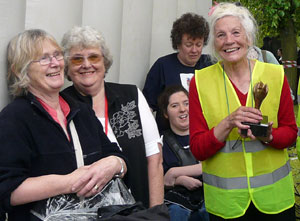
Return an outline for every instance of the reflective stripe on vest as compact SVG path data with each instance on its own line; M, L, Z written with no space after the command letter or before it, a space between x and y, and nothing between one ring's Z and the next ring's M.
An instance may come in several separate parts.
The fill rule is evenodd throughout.
M236 189L244 189L248 188L247 177L226 178L220 177L214 175L208 174L204 172L203 177L204 183L213 186L220 188L229 190ZM289 161L287 161L287 163L281 167L271 173L253 177L250 177L250 184L251 188L255 188L272 184L289 175L291 169Z
M284 165L271 173L258 176L254 177L250 177L250 184L251 188L255 188L263 186L270 185L280 180L289 175L289 174L291 170L290 161L288 160L285 165Z
M296 142L296 147L298 158L299 161L300 159L300 79L299 77L298 84L297 95L298 107L298 111L296 121L298 127L298 131L297 136L298 136Z
M237 139L239 140L232 140L228 141L227 139L225 146L219 151L224 153L243 152L243 149L242 140ZM245 142L244 140L245 152L250 153L256 152L264 150L267 146L266 146L259 141L252 141L246 140Z
M300 105L300 79L299 77L298 84L297 95L298 109L297 118L296 120L298 128L298 137L299 135L300 120L300 107L299 109Z

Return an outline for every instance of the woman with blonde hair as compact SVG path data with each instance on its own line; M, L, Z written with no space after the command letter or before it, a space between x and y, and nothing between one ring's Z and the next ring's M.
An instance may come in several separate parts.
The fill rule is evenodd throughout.
M74 199L94 196L99 193L106 184L116 176L123 177L127 171L127 166L117 145L110 142L104 133L101 125L93 114L93 110L87 105L77 102L67 95L59 93L64 83L64 62L62 50L54 38L43 30L37 29L31 29L20 33L10 41L8 48L8 79L11 92L15 99L2 110L0 114L0 210L8 213L8 221L31 220L39 220L43 217L56 216L73 205L75 200L69 202L68 207L63 204L64 199L75 196Z

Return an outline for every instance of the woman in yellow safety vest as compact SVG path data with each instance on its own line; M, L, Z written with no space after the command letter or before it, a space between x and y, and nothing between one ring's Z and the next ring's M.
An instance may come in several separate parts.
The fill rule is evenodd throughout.
M246 8L232 3L220 3L212 8L209 14L210 26L210 37L208 45L218 62L212 66L196 71L195 76L190 83L190 143L192 152L198 160L202 160L205 200L206 207L212 221L228 219L249 220L295 220L295 214L294 205L295 201L292 175L286 148L295 142L297 135L297 128L288 83L282 66L278 65L265 63L247 58L248 49L254 45L257 28L254 18ZM267 115L269 120L265 123L260 123L263 119L263 115ZM259 132L263 127L265 131ZM259 123L261 129L257 129ZM267 97L262 100L263 95Z
M295 99L297 99L298 109L296 122L298 127L298 131L296 145L297 153L299 161L300 159L300 77L298 80L297 98Z

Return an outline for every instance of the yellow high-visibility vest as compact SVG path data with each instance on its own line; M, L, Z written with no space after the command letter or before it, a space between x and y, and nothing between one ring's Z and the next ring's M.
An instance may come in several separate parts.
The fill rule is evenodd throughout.
M244 215L251 201L259 211L269 214L277 214L293 206L295 202L293 180L288 155L286 149L280 150L262 144L259 140L253 141L249 139L241 139L236 128L234 128L226 139L226 145L216 154L203 162L203 171L205 202L206 208L208 212L224 218L236 218ZM203 114L210 129L216 126L231 113L241 106L240 102L233 86L223 69L220 62L207 68L196 71L195 76L196 85ZM246 106L254 107L254 102L252 88L257 82L261 81L268 85L269 92L262 104L260 109L263 115L267 115L270 121L274 121L273 128L278 127L277 117L280 101L281 92L284 80L284 74L282 66L256 61L255 65L252 71L252 82L249 88Z
M298 131L296 143L296 146L298 158L300 161L300 79L298 79L298 83L297 96L298 110L296 122L297 123Z

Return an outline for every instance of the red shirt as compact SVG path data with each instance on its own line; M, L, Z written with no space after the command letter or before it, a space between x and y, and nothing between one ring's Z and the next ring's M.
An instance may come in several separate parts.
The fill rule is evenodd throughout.
M213 127L210 131L204 117L202 111L195 82L195 78L193 78L190 83L189 96L189 110L190 132L190 148L193 153L198 160L205 160L210 157L217 153L225 144L225 142L221 142L216 139L213 132L214 128ZM296 125L294 112L293 107L293 103L290 92L290 88L287 80L285 75L284 77L284 81L280 100L280 104L278 114L278 128L272 128L273 141L269 145L275 148L282 149L292 145L296 139L298 130ZM246 105L247 94L243 94L233 85L235 90L240 101L242 105Z
M56 110L51 107L41 99L37 97L36 98L40 103L43 107L55 121L56 121L59 125L60 123L58 119ZM59 103L61 108L64 115L64 119L63 119L65 127L67 127L67 117L70 112L70 108L67 102L60 96L59 97Z

